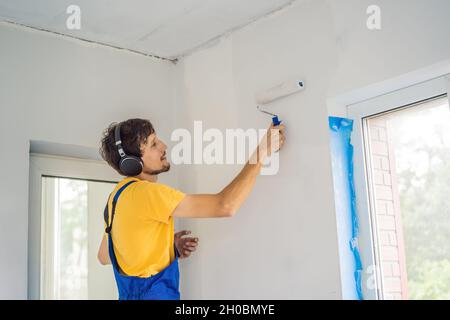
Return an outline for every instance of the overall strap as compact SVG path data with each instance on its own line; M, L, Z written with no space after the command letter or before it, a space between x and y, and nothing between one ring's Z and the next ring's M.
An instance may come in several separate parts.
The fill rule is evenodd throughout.
M120 195L124 189L134 182L138 182L135 180L131 181L130 181L122 186L116 193L113 199L112 206L112 211L111 222L109 225L109 208L108 210L109 196L104 212L104 219L107 226L105 230L105 231L108 235L111 231L112 226L115 213L116 204Z

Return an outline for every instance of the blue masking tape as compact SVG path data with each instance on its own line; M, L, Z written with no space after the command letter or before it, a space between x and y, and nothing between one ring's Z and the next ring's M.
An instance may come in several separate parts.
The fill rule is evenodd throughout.
M361 280L363 269L358 247L359 223L357 214L353 170L353 147L350 142L350 137L353 125L353 121L349 119L334 117L329 117L329 124L331 139L331 145L333 176L338 227L340 259L343 283L343 293L344 299L363 299Z

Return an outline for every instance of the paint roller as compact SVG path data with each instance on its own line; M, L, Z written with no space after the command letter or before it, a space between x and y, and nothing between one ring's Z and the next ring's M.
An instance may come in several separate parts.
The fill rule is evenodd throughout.
M272 116L272 121L274 126L281 124L281 121L279 120L277 115L261 109L261 105L266 105L280 99L298 92L303 90L305 86L304 81L296 78L284 82L274 87L264 91L255 94L255 98L257 105L257 110L264 113L268 114Z

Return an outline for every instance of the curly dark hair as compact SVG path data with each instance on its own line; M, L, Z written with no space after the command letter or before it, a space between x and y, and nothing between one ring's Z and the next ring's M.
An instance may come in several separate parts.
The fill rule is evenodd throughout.
M141 119L129 119L120 123L120 133L123 150L129 155L133 155L138 157L142 157L141 145L147 143L148 136L155 132L154 128L149 120ZM103 133L101 144L99 151L103 159L121 175L126 176L120 169L119 166L120 157L115 141L115 128L119 124L115 122L110 124L108 128Z

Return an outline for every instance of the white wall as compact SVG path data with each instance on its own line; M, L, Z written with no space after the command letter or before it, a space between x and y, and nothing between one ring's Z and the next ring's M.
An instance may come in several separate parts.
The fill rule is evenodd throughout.
M192 120L203 120L204 127L231 128L265 128L271 119L255 111L253 93L299 74L306 82L306 90L271 106L271 111L278 113L287 127L287 143L281 154L281 166L278 176L259 176L255 190L233 220L190 220L185 223L201 238L198 257L185 262L182 276L183 298L243 298L332 299L341 297L341 290L336 228L328 143L327 101L346 92L374 84L450 58L449 30L450 21L446 16L450 10L450 2L443 0L422 1L398 0L394 1L380 0L375 3L381 7L382 19L382 31L371 31L366 28L366 8L374 1L356 0L337 1L309 0L299 2L224 38L212 46L199 51L185 58L179 66L178 93L184 115L178 126L192 128ZM239 167L194 166L180 172L180 185L190 192L218 192L238 171ZM345 116L345 108L331 110Z
M408 86L413 81L425 81L427 76L436 77L441 75L434 67L442 62L443 72L450 59L450 44L448 40L450 35L450 21L447 16L450 9L450 2L446 0L397 0L393 1L385 0L372 1L368 0L348 0L342 1L328 0L332 10L332 18L334 25L334 38L336 49L336 58L338 62L328 93L328 98L356 102L360 99L378 95L385 89L395 90L399 86ZM366 8L372 4L380 5L381 13L382 29L378 31L371 31L366 28ZM345 109L330 107L331 113L345 116Z
M196 53L186 58L182 63L180 91L188 113L187 124L194 119L203 120L205 127L218 127L267 128L271 118L257 111L253 96L254 92L270 87L298 74L306 80L306 91L277 103L270 110L279 113L286 126L287 143L280 157L280 172L275 176L260 176L250 197L232 221L195 221L190 224L200 238L200 255L186 267L184 298L225 298L266 299L339 298L340 292L337 241L329 155L325 97L336 59L330 8L322 1L309 1L256 23L228 37L215 46ZM239 166L221 169L211 166L198 167L194 177L183 178L183 170L179 180L192 192L218 191L237 174Z
M1 151L0 192L1 196L0 215L0 299L23 299L27 297L27 240L29 140L37 140L76 145L98 149L101 134L109 123L135 117L150 118L155 125L157 132L168 142L173 125L174 113L173 85L174 67L172 63L104 47L89 45L50 34L0 24L0 117ZM173 173L164 177L166 181L176 186L176 168Z

